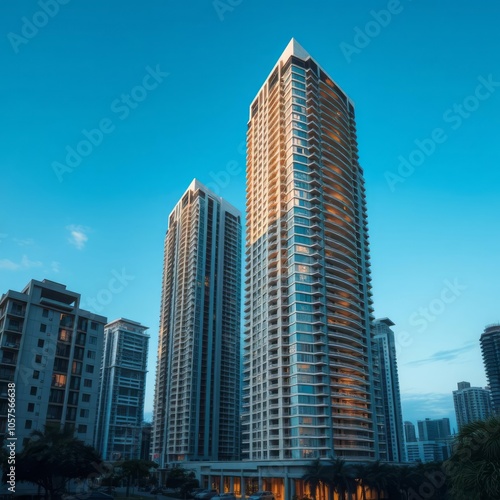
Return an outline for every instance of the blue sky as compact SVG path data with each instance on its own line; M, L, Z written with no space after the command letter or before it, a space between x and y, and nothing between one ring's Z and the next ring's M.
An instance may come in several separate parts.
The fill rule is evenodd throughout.
M498 25L500 5L492 0L474 4L464 1L287 1L239 0L196 0L189 2L94 0L3 0L1 5L0 152L0 291L22 288L31 279L52 279L83 295L83 304L112 319L122 316L150 326L151 341L146 412L152 405L164 238L169 212L195 176L244 212L244 144L249 105L291 37L295 37L356 103L360 160L366 176L375 312L377 317L390 317L395 323L404 418L414 421L427 417L454 417L451 392L462 379L483 387L486 383L478 341L485 325L500 321L498 290L500 150L500 77Z

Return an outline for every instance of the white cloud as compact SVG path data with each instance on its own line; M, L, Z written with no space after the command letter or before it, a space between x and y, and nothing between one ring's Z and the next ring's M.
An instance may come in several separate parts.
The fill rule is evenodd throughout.
M59 273L60 271L60 263L56 261L52 261L50 265L51 270L55 273Z
M0 259L0 269L10 270L14 271L24 269L29 269L35 267L41 267L43 262L37 261L32 261L24 254L20 262L15 262L9 259Z
M17 245L22 246L30 246L34 244L34 240L31 238L21 239L17 238L13 238L13 240Z
M21 267L20 264L18 264L9 259L1 259L0 262L0 269L15 270L19 269Z
M67 241L74 246L79 250L83 249L88 239L87 233L90 232L88 228L78 225L70 225L66 227L70 232L70 236Z

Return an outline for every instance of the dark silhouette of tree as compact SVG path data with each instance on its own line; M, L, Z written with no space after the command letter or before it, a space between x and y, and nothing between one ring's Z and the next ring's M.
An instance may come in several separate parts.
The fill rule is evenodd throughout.
M460 431L456 440L452 456L443 466L450 479L453 497L457 500L485 500L500 499L500 417L496 416L485 421L478 421L465 425Z
M181 494L183 498L187 498L187 495L190 491L199 486L199 481L195 478L195 474L191 471L187 471L181 467L177 467L170 469L166 479L166 486L170 488L180 489Z
M324 476L326 481L337 494L341 500L350 500L354 494L356 495L357 486L355 470L352 466L346 464L344 460L338 458L334 461L324 467Z
M122 477L125 477L127 479L126 496L129 496L130 486L132 479L137 479L138 481L142 478L148 477L150 474L152 468L158 468L158 463L147 460L137 459L132 459L119 463L118 465L121 469L122 473Z
M16 455L16 482L31 482L43 488L45 497L50 500L58 498L65 492L67 483L72 479L92 479L98 476L99 466L102 460L99 454L94 448L75 438L71 430L62 430L48 425L43 432L35 430L21 452Z
M375 492L377 496L376 499L380 500L384 498L383 494L387 494L393 475L393 468L377 461L374 462L354 467L355 474L362 489L362 500L366 500L366 489L368 489Z
M318 458L309 466L307 472L301 477L304 481L309 487L310 493L313 500L316 500L316 492L318 487L321 483L325 481L324 472L324 468L319 458Z

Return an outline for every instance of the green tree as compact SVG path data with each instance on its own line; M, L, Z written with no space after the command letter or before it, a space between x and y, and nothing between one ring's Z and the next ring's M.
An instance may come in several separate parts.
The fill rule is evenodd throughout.
M327 483L332 487L334 491L338 493L339 499L344 500L350 500L354 494L356 495L357 486L355 470L352 466L346 464L344 460L338 458L336 460L325 466L324 472Z
M167 476L166 481L166 487L172 488L179 489L183 498L187 498L187 495L190 491L199 486L199 481L195 478L195 474L191 471L187 471L181 467L175 467L170 470Z
M356 477L361 485L362 489L362 499L366 500L366 489L376 492L377 500L384 498L383 494L387 494L393 471L391 467L378 461L357 466L354 469Z
M319 485L326 480L325 474L325 470L319 458L318 458L309 466L307 471L302 478L309 487L311 496L313 500L316 500L316 492Z
M500 417L496 416L484 421L478 421L465 425L460 431L456 440L452 456L445 464L444 468L450 479L453 496L456 500L488 500L500 498Z
M44 432L34 431L21 452L16 455L16 482L31 482L43 488L46 499L54 499L60 497L65 492L67 484L71 479L89 479L97 477L101 461L101 457L94 448L75 438L71 430L61 430L55 427L47 426Z
M141 478L149 477L152 468L157 468L158 464L155 462L139 459L133 459L122 462L118 464L122 472L122 477L127 478L126 496L129 496L130 487L132 479L138 479L138 483Z

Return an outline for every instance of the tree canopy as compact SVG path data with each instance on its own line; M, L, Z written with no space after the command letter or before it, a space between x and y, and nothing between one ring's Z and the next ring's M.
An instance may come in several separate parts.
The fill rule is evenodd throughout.
M64 493L68 482L72 479L87 479L92 480L99 475L99 467L102 460L98 453L94 448L75 438L72 431L51 427L46 427L44 432L34 431L21 452L16 455L16 482L31 482L43 488L46 498L55 499Z
M457 438L452 456L445 464L445 469L450 478L454 497L458 500L489 500L500 497L500 417L496 416L485 421L477 421L466 425L461 429Z

